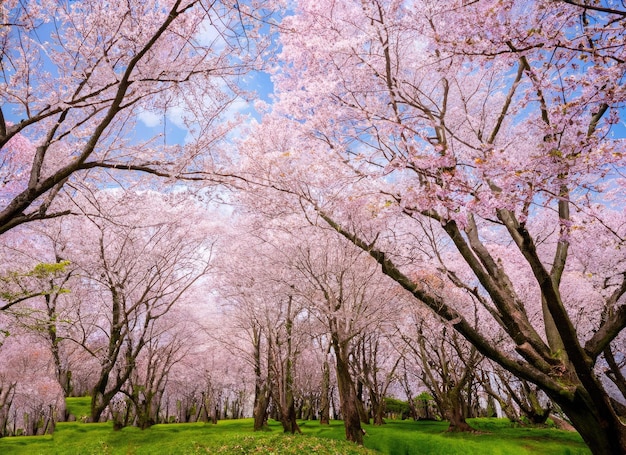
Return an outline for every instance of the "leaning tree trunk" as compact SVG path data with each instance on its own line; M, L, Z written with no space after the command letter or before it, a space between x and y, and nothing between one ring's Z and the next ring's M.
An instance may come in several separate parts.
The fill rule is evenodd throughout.
M522 381L522 391L527 402L522 406L520 404L520 408L531 424L536 425L544 424L549 416L552 410L550 405L543 407L540 402L538 395L538 391L530 386L526 381Z
M365 405L363 397L363 383L359 380L357 380L356 387L356 397L357 401L356 402L361 422L361 423L365 424L369 424L370 422L369 412Z
M90 410L90 421L96 423L100 421L102 414L108 405L110 400L105 392L106 390L106 385L108 381L108 375L107 375L100 378L97 384L92 391L92 394Z
M626 424L617 417L608 399L597 402L589 401L589 397L578 389L574 394L573 398L569 399L559 395L551 395L550 397L561 409L570 420L573 426L579 433L593 454L599 455L612 454L618 455L626 453Z

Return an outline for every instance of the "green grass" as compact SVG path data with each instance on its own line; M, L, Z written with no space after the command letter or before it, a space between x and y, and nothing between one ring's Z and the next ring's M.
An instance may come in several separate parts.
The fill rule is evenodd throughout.
M91 397L87 396L88 397L72 397L66 398L66 406L68 412L76 417L76 420L80 420L86 418L90 415L91 403Z
M391 421L382 427L366 426L365 449L344 441L343 422L333 421L330 426L320 426L318 422L308 421L300 422L303 435L285 436L278 422L271 421L268 431L253 433L251 419L221 421L216 425L202 423L158 425L143 431L136 428L125 428L120 431L114 431L111 423L85 424L78 422L59 423L53 436L0 438L0 454L53 455L120 454L263 454L371 455L377 453L396 455L425 454L493 455L538 454L562 455L590 454L578 434L546 428L513 428L507 421L495 419L477 419L469 421L480 432L475 434L446 434L447 423L440 422ZM78 401L67 405L73 414L80 416L85 403Z
M285 436L279 423L273 422L269 431L256 433L252 431L252 419L230 421L221 421L216 425L201 423L156 425L146 430L130 427L115 432L111 423L86 424L78 422L59 423L53 435L29 437L14 437L0 439L0 454L33 455L41 454L50 455L125 454L147 455L176 454L270 454L371 455L376 453L341 440L330 440L307 436ZM343 431L342 425L334 424L337 429Z
M574 455L591 454L579 434L548 428L515 428L505 419L470 419L469 422L479 433L446 433L448 422L430 422L390 421L382 427L367 426L365 446L387 454L400 455L437 455L441 454L452 455L533 455L537 454L554 455Z

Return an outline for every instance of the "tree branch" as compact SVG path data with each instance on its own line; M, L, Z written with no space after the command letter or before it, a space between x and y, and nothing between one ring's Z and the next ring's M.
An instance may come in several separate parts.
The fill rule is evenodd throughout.
M626 11L623 11L611 8L608 8L600 6L586 4L582 4L576 1L572 0L561 0L561 2L575 6L576 6L585 10L590 10L612 14L618 15L626 18Z
M387 258L384 253L375 249L357 236L347 231L320 208L314 207L318 214L327 224L355 245L372 256L381 265L383 273L391 278L412 294L415 298L422 302L443 319L449 323L484 355L520 377L542 385L546 389L562 395L574 394L574 389L567 388L553 379L545 372L551 367L538 354L534 353L535 359L534 368L529 368L526 364L512 359L496 348L491 341L487 340L468 323L463 316L450 307L441 299L426 292L399 270L392 261ZM526 343L517 347L527 356L532 356L533 349Z

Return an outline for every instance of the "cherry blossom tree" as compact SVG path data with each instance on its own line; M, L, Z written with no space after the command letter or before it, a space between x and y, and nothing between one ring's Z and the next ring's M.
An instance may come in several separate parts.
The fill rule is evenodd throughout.
M21 227L5 235L1 255L7 268L1 280L4 284L4 303L1 309L7 317L7 329L9 334L17 330L27 332L49 349L54 365L55 376L65 395L69 397L72 393L72 355L75 351L75 347L65 341L70 318L68 311L70 305L68 297L72 289L80 293L77 283L73 281L73 275L76 270L69 260L63 258L63 247L59 226L50 226L46 229L32 222L28 227ZM10 268L18 268L29 272L14 272Z
M231 320L236 330L243 332L248 340L248 346L242 349L242 353L251 365L255 374L254 427L257 431L266 425L270 405L276 408L285 432L301 432L296 420L296 373L302 351L311 341L310 328L307 323L306 312L297 284L300 279L292 264L291 253L297 238L267 224L263 233L241 214L238 225L233 226L233 241L221 254L223 258L220 270L222 284L220 293L228 306ZM240 350L241 346L230 344L230 349ZM233 337L226 335L225 342Z
M289 193L315 224L322 220L375 259L384 272L468 339L480 352L520 378L536 384L560 406L594 453L618 453L626 450L626 430L599 375L626 326L625 282L622 263L625 237L619 204L623 197L624 142L617 127L626 96L623 86L625 53L623 29L626 11L610 2L495 1L463 2L302 1L284 22L281 37L284 65L274 79L279 99L261 125L240 149L247 158L243 177L259 186L279 190L273 198ZM442 298L415 272L422 268L458 290L457 299ZM592 291L582 307L574 291L583 284ZM481 325L471 323L473 305L481 307ZM583 325L578 309L589 316Z
M54 365L49 351L39 338L19 328L14 328L13 333L2 347L3 364L0 373L0 425L0 432L3 436L32 435L52 433L56 422L63 419L65 412L64 396L60 386L56 380L54 372Z
M481 358L476 349L464 340L456 333L448 333L448 328L444 325L439 324L431 318L425 318L414 322L413 332L402 336L412 354L420 364L421 381L427 388L434 400L440 413L450 423L448 431L474 431L466 421L471 415L471 402L476 394L473 386L476 382L476 375Z
M247 2L211 2L200 0L81 2L26 1L8 0L0 5L0 99L0 151L2 196L0 204L0 234L26 222L67 214L71 208L57 199L67 181L85 178L93 182L104 178L117 170L132 170L159 176L197 178L211 171L210 149L234 126L225 121L227 108L243 92L236 87L240 77L260 63L256 56L266 47L257 31L266 13ZM176 115L175 121L191 133L184 146L167 142L166 130L155 133L143 127L139 119Z
M159 423L166 386L173 366L180 362L188 351L185 345L185 331L176 330L175 324L162 324L154 324L146 336L147 342L143 351L137 358L137 364L129 379L124 391L134 412L126 412L127 418L122 424L126 426L132 423L140 428L144 429L154 424Z
M383 324L361 337L356 347L354 355L356 360L353 364L354 375L357 379L357 395L360 387L367 389L367 397L369 404L369 409L365 410L364 423L369 423L371 417L375 426L384 424L385 406L385 400L391 387L396 381L397 370L403 357L402 353L397 351L392 345L391 338L395 335L391 330L386 330ZM389 323L391 321L383 321Z
M160 417L162 422L195 422L199 421L215 423L222 418L239 418L243 415L250 415L250 410L246 405L255 381L247 370L247 363L239 356L233 356L224 346L215 332L227 326L226 321L216 313L211 313L210 317L217 325L207 325L204 317L199 320L191 319L188 323L189 330L184 334L185 345L179 362L173 364L168 374L163 396L160 405ZM211 330L210 337L207 329ZM206 318L207 313L203 312Z
M380 327L380 321L385 319L391 304L396 298L397 290L390 281L376 274L375 264L349 244L327 232L320 231L318 238L308 237L308 244L303 242L296 251L294 266L306 282L306 287L299 283L296 288L309 302L308 308L323 327L335 360L335 370L342 414L346 433L346 438L359 444L363 442L362 420L369 421L357 392L357 380L352 373L351 365L355 360L360 339L369 331Z
M522 415L526 420L532 424L544 424L552 411L552 404L541 391L534 385L514 377L509 373L496 366L495 367L483 369L481 384L482 388L492 397L497 400L506 416L513 422L524 423L521 418Z
M81 225L76 226L82 234L77 237L72 236L72 243L67 252L78 268L81 280L92 289L91 307L82 306L82 324L88 324L73 338L67 337L77 343L99 361L98 373L92 388L92 420L98 421L113 398L121 392L126 392L127 381L132 378L135 385L143 387L147 392L158 378L152 377L168 369L176 351L177 338L170 332L168 347L163 346L168 334L163 323L171 309L183 303L187 293L208 271L211 255L210 228L201 222L186 224L198 210L183 203L185 195L159 196L153 193L136 194L118 191L105 191L74 198L77 204L85 214ZM169 361L159 367L155 359L151 366L159 371L144 370L142 378L136 368L144 356L164 351L170 352ZM147 424L151 417L149 411L141 425ZM141 401L130 391L131 400Z
M237 234L228 242L224 242L224 247L218 255L219 285L219 293L223 301L225 321L221 321L219 325L229 327L222 336L223 347L235 357L243 359L250 367L254 374L253 420L255 432L266 428L274 381L272 351L270 345L276 320L274 308L277 294L265 272L275 270L264 261L265 257L262 251L263 242L249 235L242 225L240 230L233 226L233 233ZM232 333L239 333L241 337L233 337ZM245 262L245 268L239 261Z

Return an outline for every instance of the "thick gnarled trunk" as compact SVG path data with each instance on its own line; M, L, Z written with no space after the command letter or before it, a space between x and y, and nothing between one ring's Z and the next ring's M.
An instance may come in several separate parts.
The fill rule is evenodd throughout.
M626 423L621 421L612 408L609 402L596 403L590 402L587 397L582 396L580 392L576 392L572 399L565 399L561 396L555 395L551 396L552 400L559 405L570 420L575 429L579 432L593 454L601 455L608 454L621 454L626 453Z
M445 416L449 422L448 432L471 432L475 431L466 421L466 411L462 397L459 396L459 393L451 393L448 397Z

